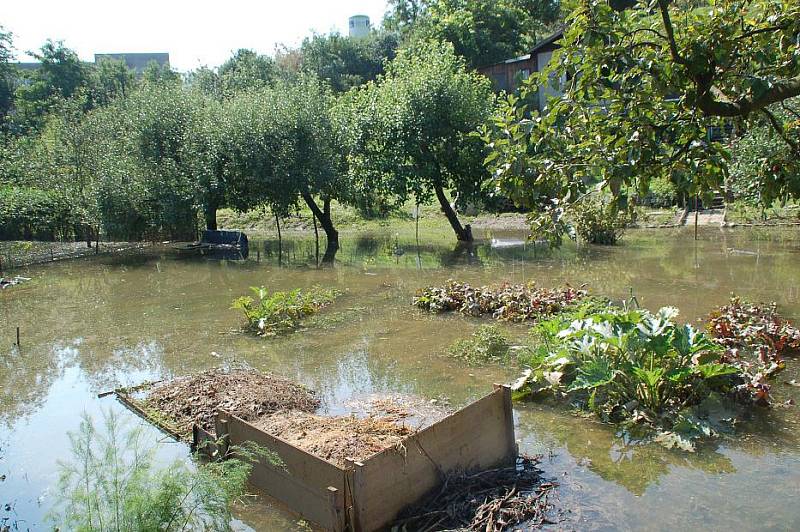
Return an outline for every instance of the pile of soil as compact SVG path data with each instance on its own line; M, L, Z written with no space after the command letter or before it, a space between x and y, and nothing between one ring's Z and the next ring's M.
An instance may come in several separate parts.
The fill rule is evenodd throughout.
M344 466L346 458L358 461L363 461L382 450L400 445L405 438L413 432L409 427L397 424L395 419L376 417L359 418L354 416L327 417L296 410L286 410L264 416L252 423L257 427L289 443L338 466Z
M350 414L359 417L379 417L384 420L411 427L417 430L431 425L450 415L454 411L445 405L445 400L430 400L417 396L405 394L368 394L355 397L344 404Z
M223 409L247 421L251 421L280 410L292 410L304 412L314 412L321 404L312 391L287 379L249 369L228 370L215 368L198 373L155 384L144 392L142 399L126 398L149 415L169 423L177 434L188 439L192 436L192 425L196 423L205 430L213 433L215 413L219 409Z

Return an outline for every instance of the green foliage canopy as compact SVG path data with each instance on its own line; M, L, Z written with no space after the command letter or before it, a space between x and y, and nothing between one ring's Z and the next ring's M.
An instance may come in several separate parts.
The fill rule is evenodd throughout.
M535 42L554 27L560 16L559 2L554 0L413 0L390 2L390 8L385 20L385 25L403 31L410 40L420 39L452 42L457 54L465 58L468 65L474 68L500 61L526 53Z
M327 35L313 35L303 41L301 48L303 70L327 81L336 92L343 92L374 79L384 71L384 64L394 58L399 42L399 37L397 33L382 31L373 31L366 37L354 38L334 33Z
M550 100L544 114L529 110L512 96L501 104L491 125L483 130L485 140L492 151L487 161L498 188L521 204L545 211L535 226L557 232L566 207L583 196L594 183L609 189L624 207L629 190L645 195L652 179L667 178L683 193L709 196L723 188L728 169L728 150L712 132L724 130L731 120L744 126L761 116L797 155L799 132L798 124L773 113L775 106L800 92L800 4L792 0L730 0L711 2L671 3L667 0L636 1L618 12L602 0L571 1L567 27L559 49L542 75L530 78L523 96L544 84L555 84L564 94ZM772 179L761 180L763 197L776 197L794 190L786 187L786 175L775 171Z
M492 103L492 93L487 79L467 69L463 60L457 56L449 43L420 43L413 48L402 50L389 66L385 75L346 96L344 115L349 116L341 127L347 148L351 178L359 189L387 191L403 199L412 194L418 201L425 201L435 194L459 240L469 240L468 230L462 227L445 194L445 188L472 198L478 194L486 177L480 163L485 154L481 142L470 134L489 117Z

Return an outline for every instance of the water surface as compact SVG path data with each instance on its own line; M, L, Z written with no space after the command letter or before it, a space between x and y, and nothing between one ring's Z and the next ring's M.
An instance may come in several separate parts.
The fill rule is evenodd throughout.
M464 368L442 355L445 348L483 323L463 316L427 316L409 305L416 288L454 278L475 283L535 281L543 286L586 284L593 293L619 299L634 296L645 307L678 306L685 321L697 321L735 292L753 300L776 300L783 314L800 322L800 235L799 231L706 229L696 244L690 230L643 230L627 233L622 245L611 247L566 246L553 252L524 242L523 234L485 232L473 248L453 245L450 234L422 234L420 242L392 234L344 235L333 267L317 268L313 240L284 239L279 260L277 242L253 240L250 259L242 262L178 258L160 246L136 254L83 259L28 268L18 272L34 281L0 292L0 476L0 502L14 505L9 513L0 508L0 519L9 517L32 530L46 527L45 515L56 496L57 462L68 457L68 431L77 429L82 411L98 416L102 408L113 408L139 422L111 399L98 399L96 394L116 387L205 369L229 361L243 361L256 368L283 374L318 390L328 411L340 412L351 398L370 393L410 393L459 405L490 391L492 382L512 380L515 371L498 367ZM610 427L547 404L520 404L514 410L521 451L544 454L544 469L561 484L555 503L565 509L566 528L613 529L731 528L800 529L800 461L800 416L795 406L758 411L739 435L728 436L692 455L630 441ZM240 333L241 319L230 303L258 284L275 290L320 285L338 288L343 295L306 330L269 341ZM236 511L241 523L260 531L292 527L297 519L264 497ZM781 383L800 376L793 360L774 386L778 400L800 400L798 389ZM186 449L151 430L165 460L185 455ZM16 326L21 328L22 350L11 350ZM525 327L507 326L510 336L524 336Z

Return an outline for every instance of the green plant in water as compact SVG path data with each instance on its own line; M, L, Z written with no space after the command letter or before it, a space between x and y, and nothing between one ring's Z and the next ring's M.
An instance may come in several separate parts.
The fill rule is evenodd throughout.
M724 350L706 335L690 326L676 323L677 309L667 307L654 314L646 310L622 308L595 309L587 307L583 312L579 309L567 317L562 316L537 324L532 332L537 344L530 352L528 362L529 368L513 387L517 398L545 392L567 397L575 404L596 414L605 421L645 424L676 437L661 440L686 448L691 448L690 440L702 434L711 435L711 430L704 427L690 414L690 407L698 405L714 394L728 394L743 379L736 367L719 362Z
M62 496L51 512L50 518L56 528L81 532L108 531L135 531L230 530L230 504L244 496L251 467L249 460L257 458L253 451L236 449L237 458L216 462L191 465L178 460L165 467L156 467L155 448L146 444L143 430L139 427L129 427L112 410L104 413L103 429L99 431L91 418L84 414L77 433L70 433L71 459L60 464L59 492Z
M449 356L463 361L470 365L477 365L492 362L500 362L508 359L510 346L507 339L497 326L484 325L479 327L470 337L456 341L448 350Z
M241 309L248 323L248 328L263 336L272 336L284 331L292 330L298 327L303 319L316 313L321 309L334 301L340 292L333 289L325 289L318 287L313 287L307 290L297 289L287 292L283 291L270 292L263 287L250 287L258 299L246 295L234 301L232 309Z

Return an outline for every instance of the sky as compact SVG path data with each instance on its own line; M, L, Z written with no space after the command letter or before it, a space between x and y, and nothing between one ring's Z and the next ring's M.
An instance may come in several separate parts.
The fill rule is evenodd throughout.
M386 9L386 0L193 0L135 0L123 3L115 0L0 0L0 26L12 32L18 61L31 61L24 52L39 49L46 39L63 40L66 46L76 51L82 60L93 61L94 53L147 52L169 52L171 66L180 71L188 71L203 65L213 67L222 63L238 48L249 48L264 54L273 54L276 45L298 46L312 32L327 33L333 30L346 34L349 15L368 14L374 27L379 24Z

